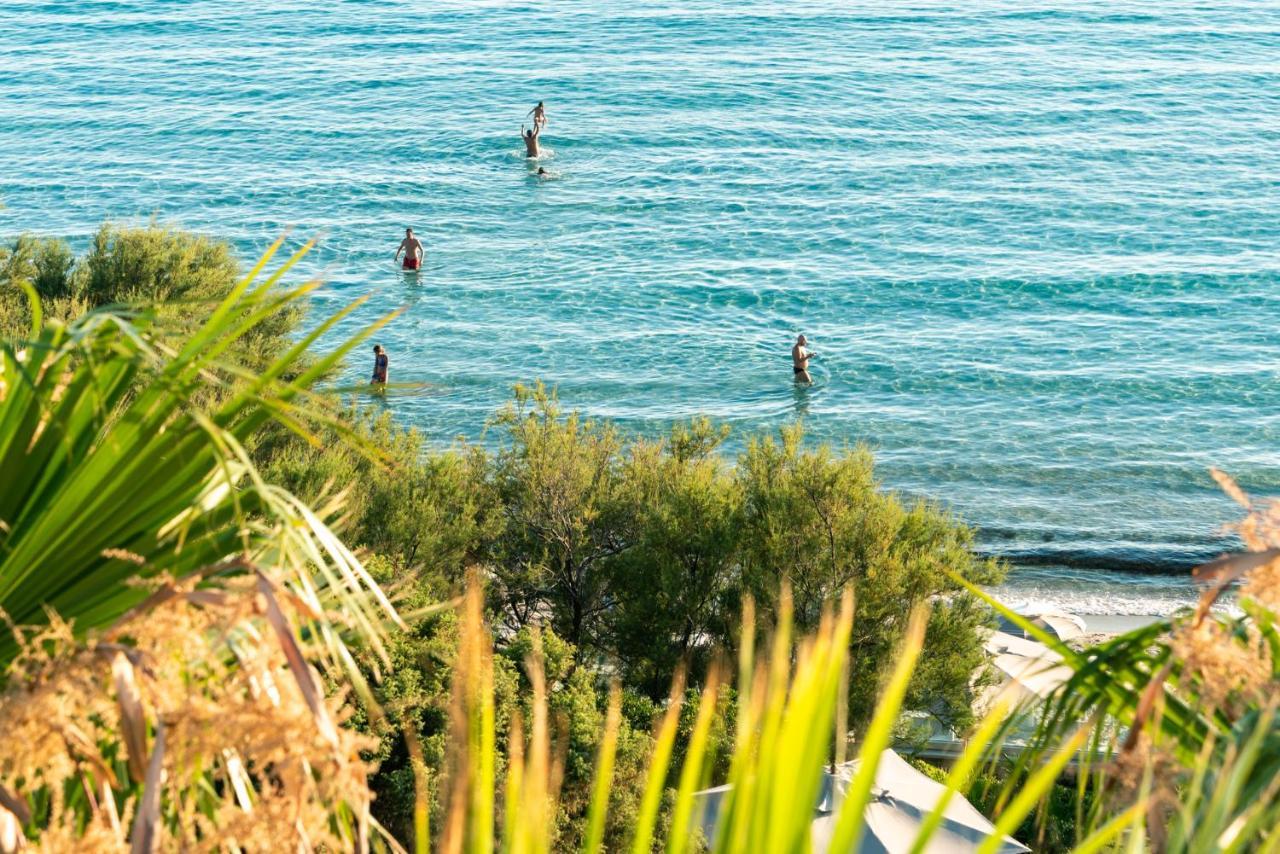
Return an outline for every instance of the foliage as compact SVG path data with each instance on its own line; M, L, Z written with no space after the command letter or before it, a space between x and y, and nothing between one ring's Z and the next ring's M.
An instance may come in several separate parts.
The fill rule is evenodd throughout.
M875 485L869 454L804 448L799 431L788 431L782 444L758 441L734 467L718 451L728 431L703 420L680 424L661 440L626 440L612 426L563 413L553 395L538 386L523 389L494 422L495 452L471 445L432 450L415 432L398 429L385 414L374 417L351 409L344 417L391 462L384 469L338 442L263 441L254 450L268 476L305 497L322 495L330 483L348 484L351 541L375 551L406 614L458 592L472 567L487 580L490 612L500 627L493 678L500 689L523 656L506 649L538 626L550 651L557 642L573 650L569 670L552 669L551 704L581 696L569 723L605 714L601 664L622 678L623 746L629 744L627 729L647 731L677 672L684 672L696 697L718 652L736 646L743 585L767 591L787 580L806 584L806 626L822 608L815 597L841 594L840 582L854 585L860 607L872 615L851 640L858 679L848 682L852 724L863 724L911 605L933 602L925 639L927 653L910 687L909 702L961 727L968 720L975 673L985 662L977 632L987 613L944 572L949 568L977 581L991 578L998 568L970 556L968 533L930 504L906 508ZM442 731L449 657L441 645L442 617L431 617L394 656L401 663L379 695L387 709L412 709L429 767L438 773L442 755L433 739ZM413 823L408 746L386 742L380 754L385 760L375 781L380 819L402 831ZM580 760L566 765L560 835L581 834L582 803L590 783ZM850 560L824 558L832 529L842 541L877 542ZM733 691L722 691L715 741L727 738L736 710ZM774 566L782 539L813 557ZM674 750L681 758L692 722L687 711ZM505 759L507 730L497 725L499 765ZM717 751L716 780L725 779L727 751ZM831 525L812 513L814 495ZM507 714L500 690L495 713ZM384 734L398 728L395 710ZM777 593L767 593L771 617Z
M375 690L386 718L370 729L380 736L379 748L370 756L381 764L373 779L374 815L399 838L411 843L415 836L413 817L417 801L415 774L430 781L443 779L449 742L450 687L457 676L460 626L456 612L443 610L420 620L409 632L390 639L391 669ZM517 722L532 719L530 662L540 661L546 675L545 691L551 736L560 747L561 796L554 820L558 848L577 848L580 842L593 783L593 761L605 731L605 698L588 669L575 666L575 649L548 629L536 633L525 629L505 643L492 660L494 733L499 746L494 764L499 774L506 766L506 749ZM649 718L640 730L625 721L616 728L617 752L609 822L602 828L610 845L621 845L636 807L650 742L647 733ZM422 761L416 768L403 736L407 730L421 741ZM437 798L428 805L431 827L441 828L446 804ZM417 592L397 602L407 613L427 604L427 596Z
M595 765L596 786L586 820L587 832L579 851L686 852L708 844L711 851L808 851L823 767L837 744L836 761L844 761L836 734L842 731L841 689L854 622L852 596L846 591L837 612L820 613L815 632L793 643L789 591L777 597L779 621L759 658L755 654L754 608L747 599L737 670L738 717L727 752L729 790L710 841L697 830L695 791L707 785L713 772L716 720L728 674L714 664L702 691L686 695L678 678L657 721L639 809L627 822L626 843L601 846L601 829L609 819L617 729L622 719L620 693L612 694ZM460 645L472 665L458 670L454 684L450 771L440 785L451 806L444 818L439 851L452 852L570 850L554 834L561 770L546 721L548 670L554 654L534 655L529 665L529 730L515 729L502 775L496 771L501 758L493 722L492 637L485 623L479 590L469 590L463 610ZM850 786L834 796L832 851L859 850L864 810L873 796L873 780L922 650L927 622L926 605L914 611L860 748ZM1007 710L1002 707L985 720L950 774L941 775L949 787L963 788ZM1028 797L1006 807L1000 821L1016 826L1052 786L1061 764L1051 763L1046 774L1029 784ZM939 825L946 798L924 821L913 850L924 851ZM682 729L688 735L678 756L675 743Z
M1037 629L1033 633L1060 653L1075 673L1039 713L1041 720L1035 739L1001 787L996 807L1009 802L1043 757L1073 743L1080 762L1072 825L1077 839L1106 827L1126 826L1135 851L1179 852L1275 850L1280 841L1280 728L1275 716L1280 699L1280 635L1276 625L1280 604L1280 501L1256 503L1223 474L1214 473L1227 492L1245 507L1249 514L1236 528L1250 552L1219 559L1196 570L1206 589L1198 607L1076 653ZM1211 607L1228 586L1239 583L1241 616L1215 613ZM1052 808L1036 829L1039 836L1054 832Z
M65 241L24 235L0 250L0 340L16 341L24 338L31 326L30 309L18 286L29 283L41 298L44 317L69 322L96 307L115 306L118 314L128 315L144 310L157 315L160 322L151 324L152 335L178 340L191 333L235 287L241 276L229 245L193 234L157 226L131 227L103 223L84 256L77 260ZM248 367L259 372L287 350L305 312L301 300L288 300L244 330L234 351Z
M612 648L621 663L625 682L659 697L682 661L696 674L706 673L714 643L729 638L738 587L737 560L742 519L741 485L714 453L728 429L715 430L707 420L696 420L688 425L677 425L666 442L635 442L628 450L619 475L621 495L629 518L628 547L612 564L611 607L608 630Z
M348 540L373 551L389 563L388 581L410 577L419 588L428 589L435 598L447 597L458 585L468 567L481 562L489 552L500 523L496 500L487 487L487 457L478 449L461 446L449 453L427 453L421 436L414 430L398 429L387 412L376 416L350 407L337 413L363 443L379 449L377 459L344 441L336 431L330 431L319 444L299 442L293 434L277 429L255 441L252 452L269 481L284 484L305 500L317 500L338 484L345 488L345 507L349 515Z
M615 473L622 442L612 426L582 419L575 412L563 417L556 401L539 386L532 390L517 386L515 402L500 413L495 422L506 430L508 441L494 461L492 480L506 522L493 569L496 593L501 610L519 627L531 623L548 613L558 633L577 646L599 645L609 586L606 560L625 548L621 537L624 521Z
M256 280L280 244L178 338L158 311L129 318L102 308L69 321L43 320L34 283L20 283L31 300L29 340L0 344L0 464L7 486L0 494L0 605L11 630L0 642L0 671L7 682L0 704L9 741L0 759L0 842L15 848L17 826L53 850L83 846L138 850L199 845L260 848L363 845L370 832L364 739L341 727L346 692L325 698L316 672L344 675L359 692L369 695L346 643L355 639L373 656L383 655L385 626L397 616L357 559L326 524L341 508L331 501L312 508L262 478L243 447L248 437L275 420L312 439L311 423L346 429L311 403L309 386L361 338L301 368L305 351L344 311L252 374L229 354L251 337L256 326L303 297L310 285L276 291L278 275Z
M507 524L493 550L494 595L499 613L514 628L549 617L557 630L586 651L619 661L626 683L659 698L682 661L700 678L716 648L731 647L738 600L744 589L771 606L783 579L795 587L798 625L813 628L823 605L851 584L863 619L851 640L855 663L849 703L855 725L869 718L876 685L912 606L947 594L933 611L927 639L929 655L912 688L912 701L959 726L970 720L971 676L985 661L977 635L988 614L951 579L953 573L975 583L997 579L1000 567L972 556L972 533L932 505L920 502L907 507L877 487L867 451L837 454L827 447L805 448L799 427L784 429L781 441L754 439L734 467L714 452L726 434L704 420L676 426L667 440L624 442L610 426L563 415L554 397L539 387L517 390L517 401L498 418L506 442L493 462L493 490Z
M306 590L315 586L305 560L320 566L326 584L367 629L377 621L361 598L346 592L363 587L363 571L350 552L324 533L309 539L319 519L292 538L284 525L271 540L250 519L316 518L292 497L261 480L243 448L245 439L266 423L288 411L287 423L304 431L306 388L356 342L349 343L288 382L279 379L336 317L323 325L261 373L247 377L238 364L220 360L259 321L310 290L307 285L277 294L270 289L272 278L252 289L252 274L233 289L178 351L168 357L146 330L107 310L89 313L67 324L51 319L23 346L0 345L0 466L8 485L0 495L0 608L18 625L43 623L47 608L74 622L80 631L107 626L143 598L146 591L125 581L169 574L179 579L238 553L265 564L295 567L297 582ZM227 387L224 401L207 413L191 401L209 385ZM17 650L11 638L0 641L0 667Z
M881 672L901 639L910 609L941 594L958 591L953 575L975 584L996 581L1001 570L992 562L974 557L971 532L935 506L920 501L906 507L892 494L881 491L875 480L871 455L864 449L837 455L827 446L804 449L802 430L797 426L784 429L778 442L769 437L753 439L738 465L745 498L742 562L745 588L761 602L771 602L782 578L794 589L797 625L806 628L814 627L823 606L848 585L855 591L859 620L850 641L853 652L849 702L849 717L856 727L871 716ZM986 613L964 595L953 595L933 609L926 641L925 667L918 671L910 693L912 707L935 712L944 722L962 727L970 723L971 676L984 662L976 631L987 624Z

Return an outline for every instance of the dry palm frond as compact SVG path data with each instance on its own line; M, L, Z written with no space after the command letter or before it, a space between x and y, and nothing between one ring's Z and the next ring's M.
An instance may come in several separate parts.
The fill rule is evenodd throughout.
M55 619L45 628L29 635L10 671L10 686L0 697L0 718L7 722L0 772L6 815L43 792L52 805L37 846L56 851L69 840L103 850L221 850L231 846L248 850L355 849L367 831L369 765L359 755L373 742L336 724L350 712L342 694L324 696L312 668L322 657L317 641L299 633L297 625L314 617L287 597L269 597L265 616L261 599L265 572L226 580L220 597L193 596L192 582L172 582L174 593L111 629L112 636L127 636L137 667L116 644L77 644L69 625ZM94 796L88 805L64 795L68 781ZM143 762L141 785L131 784L123 766Z

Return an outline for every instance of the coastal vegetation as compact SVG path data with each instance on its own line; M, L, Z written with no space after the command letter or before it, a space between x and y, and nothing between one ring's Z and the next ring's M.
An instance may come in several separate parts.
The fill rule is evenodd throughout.
M518 387L479 443L442 446L321 386L373 328L322 356L311 348L337 317L303 328L306 286L281 287L297 255L267 274L275 249L244 277L225 245L165 229L104 227L80 259L62 243L25 237L0 252L0 604L10 630L1 636L0 849L330 848L471 851L805 850L823 764L862 758L837 815L836 837L854 846L881 751L892 744L902 710L925 712L969 738L952 766L932 772L1036 850L1272 851L1280 845L1280 730L1275 721L1280 660L1277 504L1259 504L1223 478L1249 514L1240 529L1249 554L1210 566L1204 607L1080 652L1020 621L1063 656L1075 676L1040 708L972 710L986 678L982 635L1002 606L982 590L1003 568L972 553L972 532L931 502L907 502L880 487L868 450L809 445L799 424L748 441L733 461L722 451L728 428L697 418L658 438L635 437L566 409L540 384ZM735 789L714 839L698 839L692 792L728 781ZM1242 581L1242 616L1223 616L1209 607L1225 585ZM1030 745L1012 752L1006 738L1023 714L1037 723Z
M356 341L302 368L308 336L254 373L228 353L243 352L266 319L300 300L306 289L275 291L271 278L258 281L261 265L185 325L180 340L157 332L165 312L90 311L67 321L42 316L42 300L31 281L11 277L5 285L28 300L29 333L0 348L0 611L8 628L0 638L1 710L5 747L0 757L0 848L13 851L26 833L48 850L192 847L213 839L264 850L299 841L342 849L369 835L366 738L341 724L358 695L372 697L350 649L385 660L384 637L399 617L331 527L337 505L305 505L260 477L243 447L271 419L307 434L307 423L339 425L308 401L307 388ZM326 694L322 678L348 689Z

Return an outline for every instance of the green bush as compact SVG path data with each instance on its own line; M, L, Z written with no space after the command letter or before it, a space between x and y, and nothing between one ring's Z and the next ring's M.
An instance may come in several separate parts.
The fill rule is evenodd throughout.
M30 305L15 285L26 281L40 294L45 317L68 321L95 307L118 304L159 314L164 322L156 326L170 338L178 341L203 321L239 280L242 273L228 243L152 224L136 228L103 223L83 257L76 259L66 241L22 236L0 251L0 337L12 341L26 335L30 327ZM235 349L247 366L258 371L283 354L305 312L299 301L294 299L253 327Z
M598 651L608 646L603 631L611 582L608 560L627 547L622 537L628 519L619 491L618 467L623 442L612 425L563 414L554 398L540 386L532 389L516 387L515 401L500 413L494 423L503 430L503 445L492 460L489 479L505 520L492 565L493 589L501 615L519 626L549 618L556 631L580 649Z
M89 251L79 266L80 289L93 305L124 303L164 304L185 301L208 302L226 291L238 276L238 266L228 245L198 235L152 226L133 228L105 223L93 237Z
M742 486L715 451L728 432L700 419L688 425L676 425L667 441L637 441L628 448L618 473L620 497L626 508L626 547L611 562L611 604L607 628L610 650L620 662L626 683L662 697L679 663L688 663L695 677L704 673L715 647L730 638L740 590L738 564L742 518Z
M57 239L42 239L25 235L18 238L9 246L0 248L0 340L20 340L30 333L30 303L17 286L21 282L31 285L41 299L46 315L66 320L83 313L87 305L77 298L76 265L73 253L65 242Z

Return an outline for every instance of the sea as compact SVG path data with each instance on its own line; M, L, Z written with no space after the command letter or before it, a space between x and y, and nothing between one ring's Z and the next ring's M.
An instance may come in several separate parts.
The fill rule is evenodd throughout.
M1208 475L1217 465L1257 495L1280 494L1280 5L1272 0L874 0L421 0L294 2L222 0L0 1L0 238L27 232L63 237L82 250L102 221L158 222L229 240L248 263L284 232L291 247L319 240L294 277L321 277L313 319L368 298L338 331L345 336L397 308L404 311L378 334L400 388L370 401L438 443L497 440L485 425L519 382L545 381L568 408L613 421L630 434L657 435L677 420L703 414L732 425L731 456L751 437L801 420L812 441L873 448L884 488L941 502L978 531L979 548L1013 565L1001 594L1014 604L1105 614L1164 614L1195 599L1188 568L1237 545L1222 527L1241 515ZM788 348L801 332L818 353L813 388L794 385ZM548 111L541 159L525 159L520 126L540 99ZM406 226L427 248L423 271L404 275L392 258ZM372 364L362 351L344 381L363 381Z

